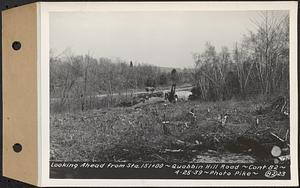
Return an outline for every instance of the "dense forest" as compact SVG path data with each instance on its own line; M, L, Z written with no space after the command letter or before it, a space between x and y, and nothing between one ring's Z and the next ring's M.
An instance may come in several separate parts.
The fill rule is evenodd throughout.
M193 53L194 64L194 68L190 69L177 69L175 81L178 86L186 84L193 86L191 99L195 100L212 101L231 99L233 97L244 99L250 96L263 95L272 95L277 94L288 95L289 89L289 15L275 16L271 12L265 11L260 13L259 19L250 21L256 26L256 30L246 33L241 41L235 43L233 48L223 46L220 51L217 51L214 45L209 42L205 43L205 49L201 52ZM174 80L171 73L172 68L163 68L140 62L124 61L120 59L100 58L95 58L88 54L79 56L62 54L56 55L50 52L50 91L52 112L59 112L77 110L83 110L105 107L112 107L124 100L129 100L135 92L144 91L144 87L153 87L159 89L164 88L168 88Z

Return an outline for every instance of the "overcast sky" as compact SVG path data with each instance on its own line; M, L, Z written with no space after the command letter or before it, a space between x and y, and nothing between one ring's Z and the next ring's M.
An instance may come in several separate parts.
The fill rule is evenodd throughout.
M230 50L236 42L241 40L244 34L251 30L255 29L253 24L250 19L256 19L259 15L257 11L247 11L207 12L204 11L200 12L83 12L61 13L50 13L50 47L57 55L69 47L74 55L90 54L96 58L101 57L120 58L129 61L151 64L164 67L178 67L180 68L193 66L192 52L201 52L204 46L207 41L216 46L218 52L222 46L228 46Z

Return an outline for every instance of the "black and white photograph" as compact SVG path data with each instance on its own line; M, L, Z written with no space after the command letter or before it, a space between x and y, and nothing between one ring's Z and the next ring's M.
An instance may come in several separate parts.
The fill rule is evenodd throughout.
M49 44L50 164L50 178L64 178L84 179L113 178L108 169L121 171L114 175L118 178L160 178L227 179L290 179L290 57L290 17L289 10L248 10L188 11L180 10L162 11L105 11L49 12ZM121 173L124 167L133 171ZM61 168L74 170L60 172ZM159 168L167 171L158 172Z

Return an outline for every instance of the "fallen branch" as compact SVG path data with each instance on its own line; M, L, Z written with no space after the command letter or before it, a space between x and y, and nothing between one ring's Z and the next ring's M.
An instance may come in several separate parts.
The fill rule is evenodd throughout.
M167 160L159 155L157 154L153 154L152 157L159 159L165 162L167 162Z
M176 149L178 150L174 149L173 150L171 149L165 149L165 152L169 152L174 153L183 152L183 150L181 149Z
M214 140L218 142L219 144L220 140L215 136L214 135Z
M214 150L208 149L207 152L209 153L218 154L218 152Z
M280 141L282 142L286 142L284 140L275 134L271 132L269 133Z
M256 131L256 135L258 133L264 132L270 130L270 127L268 127L265 129Z
M287 143L286 143L287 141L281 138L275 134L271 132L270 133L271 135L279 141L286 144L288 147L289 147L291 146Z
M288 139L288 136L289 130L288 128L285 135L285 141L289 140Z
M176 143L180 145L184 145L186 143L184 141L180 140L176 140Z

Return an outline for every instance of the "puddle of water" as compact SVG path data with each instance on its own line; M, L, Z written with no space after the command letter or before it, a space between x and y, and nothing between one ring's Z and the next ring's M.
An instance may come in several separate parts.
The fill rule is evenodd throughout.
M203 153L198 155L191 161L194 163L254 163L256 160L252 157L248 155L233 153L221 153L215 154L207 153Z

